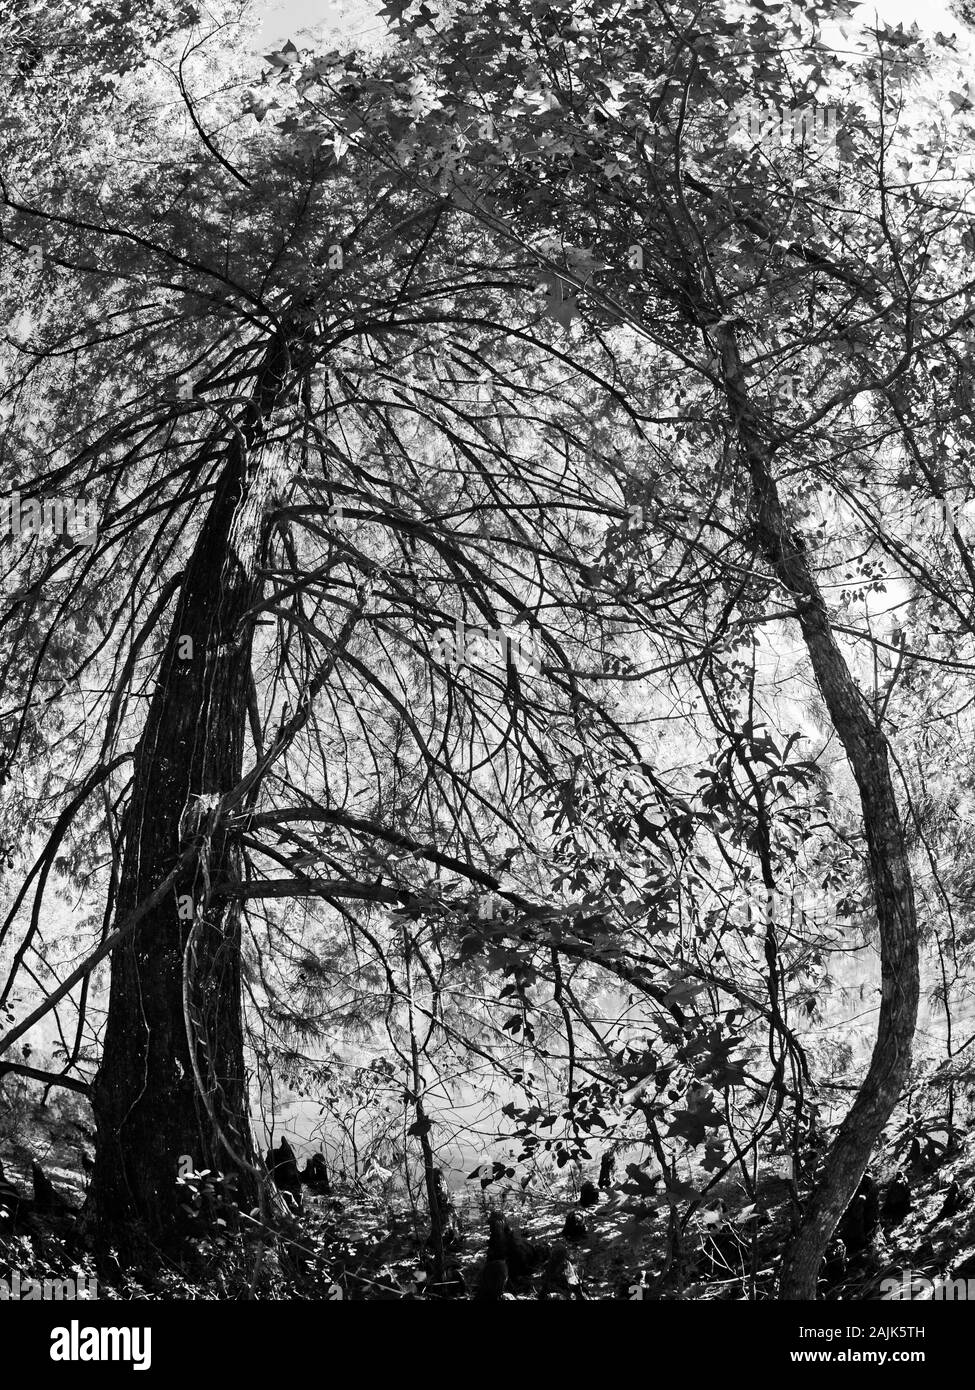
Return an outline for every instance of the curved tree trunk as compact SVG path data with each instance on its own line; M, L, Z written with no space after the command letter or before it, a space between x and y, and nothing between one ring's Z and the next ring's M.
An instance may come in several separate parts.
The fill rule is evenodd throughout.
M240 907L232 902L207 901L209 883L237 878L237 849L218 825L204 844L196 864L176 881L174 892L151 910L113 954L109 1010L101 1065L92 1089L98 1136L87 1218L98 1241L134 1254L147 1241L165 1245L178 1231L180 1161L187 1158L194 1168L236 1173L238 1199L252 1206L255 1196L241 1017ZM183 850L207 830L197 797L222 795L241 779L253 628L251 611L263 592L258 570L266 534L266 517L278 486L270 453L260 447L266 417L282 397L290 367L284 337L273 341L258 374L254 397L227 450L227 460L185 574L136 761L115 919L122 923L172 870Z
M826 607L800 537L792 534L783 510L761 433L752 415L736 343L730 330L717 332L725 386L742 456L749 472L756 545L778 580L797 599L798 619L817 684L848 758L859 790L880 939L882 992L876 1041L868 1072L828 1154L824 1174L782 1265L780 1291L782 1299L814 1299L819 1268L829 1239L854 1194L873 1149L900 1096L909 1072L919 997L918 933L912 880L897 801L890 772L886 738L869 709L835 641Z

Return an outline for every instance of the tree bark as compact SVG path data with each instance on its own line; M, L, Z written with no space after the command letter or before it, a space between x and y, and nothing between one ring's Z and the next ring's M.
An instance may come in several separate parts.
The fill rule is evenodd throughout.
M242 1031L240 905L209 896L210 881L238 877L238 851L232 837L218 825L209 829L196 798L224 794L241 779L253 627L250 613L262 594L258 570L267 534L267 516L278 487L273 458L261 445L267 417L287 393L290 370L286 324L272 341L258 372L254 395L232 437L215 495L187 566L135 763L115 921L122 923L172 870L195 836L202 846L197 862L177 876L173 893L155 906L113 953L110 998L102 1061L92 1089L98 1136L87 1218L98 1241L134 1255L149 1243L166 1246L179 1232L180 1199L176 1181L183 1155L195 1168L235 1173L237 1200L251 1206L256 1197Z
M735 339L728 329L717 332L728 402L743 459L749 471L756 546L782 585L797 598L798 619L818 687L849 760L859 791L880 940L882 989L876 1041L867 1074L827 1156L824 1174L784 1259L780 1277L780 1297L785 1300L815 1299L818 1272L829 1240L850 1201L908 1077L919 997L919 948L913 885L900 815L889 766L887 742L834 639L827 609L800 538L792 534L782 507L762 435L753 416Z

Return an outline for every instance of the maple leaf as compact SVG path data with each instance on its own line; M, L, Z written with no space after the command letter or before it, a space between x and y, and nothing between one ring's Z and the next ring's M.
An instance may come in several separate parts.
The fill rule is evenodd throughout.
M280 49L265 56L265 61L276 67L284 68L298 61L300 56L297 48L289 41Z
M703 1121L697 1116L688 1112L679 1112L674 1118L666 1137L679 1137L685 1139L693 1148L698 1146L706 1139L706 1133Z
M543 305L543 314L553 318L565 328L569 327L573 318L579 316L578 297L569 284L556 276L542 283L546 290Z
M378 12L379 16L387 19L392 23L399 23L405 12L409 7L410 0L387 0L385 7Z

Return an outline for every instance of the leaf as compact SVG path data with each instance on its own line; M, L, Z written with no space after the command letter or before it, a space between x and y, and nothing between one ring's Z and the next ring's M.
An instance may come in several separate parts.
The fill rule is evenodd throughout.
M268 111L277 108L277 103L273 100L269 100L258 91L253 89L248 91L245 97L244 106L245 111L253 116L259 123L263 120Z
M704 1142L706 1138L706 1130L702 1119L698 1114L687 1111L681 1111L674 1118L666 1137L675 1137L684 1139L691 1147L696 1147Z
M541 282L539 288L544 287L546 291L543 302L543 314L553 318L564 327L568 328L573 318L579 315L577 295L568 283L556 276Z
M300 56L298 50L290 40L282 48L265 56L265 61L277 68L285 69L290 65L298 61Z

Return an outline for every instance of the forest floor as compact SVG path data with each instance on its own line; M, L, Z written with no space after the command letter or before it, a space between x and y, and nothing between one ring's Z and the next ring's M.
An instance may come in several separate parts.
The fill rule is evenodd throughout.
M574 1188L548 1197L514 1188L455 1194L460 1239L448 1253L448 1267L459 1272L470 1297L476 1292L487 1253L489 1211L498 1209L533 1247L539 1261L536 1273L509 1283L503 1299L521 1301L541 1298L730 1300L774 1298L776 1270L791 1229L789 1186L782 1177L769 1176L751 1199L732 1181L716 1186L682 1229L660 1192L640 1200L618 1189L600 1193L598 1204L582 1210ZM362 1186L346 1186L325 1197L305 1193L301 1212L281 1222L271 1239L240 1226L235 1237L205 1233L195 1241L201 1256L168 1271L164 1281L106 1290L108 1297L236 1298L247 1285L256 1250L263 1263L260 1280L247 1291L268 1299L436 1299L423 1211ZM912 1209L896 1224L883 1219L863 1252L835 1265L819 1287L822 1299L851 1301L898 1297L884 1281L914 1279L913 1298L931 1299L934 1280L975 1277L975 1142L967 1141L925 1171L909 1171ZM13 1226L0 1222L0 1276L17 1269L31 1278L90 1267L71 1212L50 1219L31 1213L31 1158L40 1157L47 1176L75 1211L83 1206L90 1149L87 1134L57 1141L36 1131L0 1152L6 1176L24 1197L26 1218ZM571 1289L554 1292L544 1273L551 1251L564 1243L572 1270ZM586 1232L574 1239L565 1235L566 1217L573 1211L583 1217ZM880 1158L873 1168L882 1192L897 1169ZM465 1297L454 1272L448 1296Z

